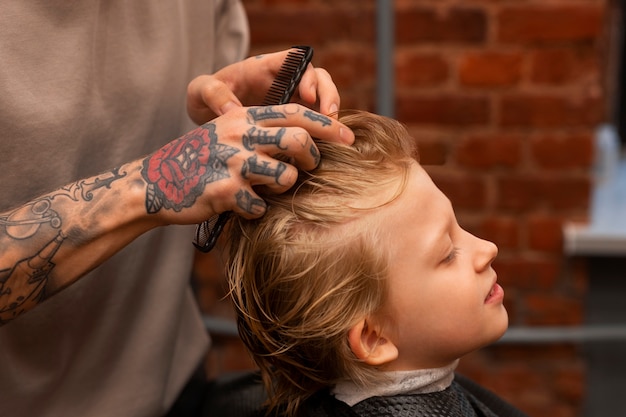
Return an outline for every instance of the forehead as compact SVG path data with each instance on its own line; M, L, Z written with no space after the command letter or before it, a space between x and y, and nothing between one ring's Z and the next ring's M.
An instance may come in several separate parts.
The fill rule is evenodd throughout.
M387 193L380 193L371 197L383 205L374 210L368 210L357 220L357 228L367 227L369 230L376 229L381 237L391 246L401 243L399 237L411 233L412 243L417 244L416 240L421 237L432 241L432 235L441 231L454 215L449 199L437 188L428 174L418 163L414 161L410 168L406 183L400 194L393 201L388 202L391 195L397 191L397 187Z
M408 250L423 253L434 244L444 233L450 223L454 218L454 213L450 201L433 182L428 174L418 163L413 163L411 168L408 180L405 188L400 196L390 204L382 208L376 216L381 230L387 237L387 244L391 246L409 246Z
M434 183L426 171L417 163L412 163L406 186L399 198L389 207L391 215L403 216L401 219L407 222L413 220L419 223L426 225L448 217L451 210L451 204L449 200Z

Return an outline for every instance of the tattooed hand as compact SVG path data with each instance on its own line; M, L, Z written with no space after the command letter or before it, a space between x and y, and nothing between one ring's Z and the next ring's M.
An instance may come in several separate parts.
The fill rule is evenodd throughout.
M311 137L351 144L354 139L353 133L338 121L297 104L288 104L279 106L237 108L173 141L144 160L141 173L147 184L145 204L147 213L160 215L168 223L200 223L215 214L231 210L247 218L257 218L265 213L266 204L254 191L253 186L264 186L274 192L284 192L294 184L298 174L296 167L306 170L314 169L319 162L319 153Z
M292 103L279 106L237 108L169 143L146 158L129 162L107 172L69 184L0 215L0 259L0 326L32 308L75 281L151 228L169 224L197 224L223 211L233 211L246 218L255 218L265 214L266 204L253 190L260 186L277 193L285 191L293 185L298 175L296 167L307 170L316 167L320 158L312 137L352 144L355 134L337 120L323 115L298 104Z
M226 67L212 75L203 75L196 78L188 85L187 98L187 110L192 120L199 124L204 123L234 108L244 105L248 106L260 104L277 74L289 50L252 57ZM334 113L339 109L340 99L337 88L327 71L309 64L294 95L294 100L317 110L324 114Z

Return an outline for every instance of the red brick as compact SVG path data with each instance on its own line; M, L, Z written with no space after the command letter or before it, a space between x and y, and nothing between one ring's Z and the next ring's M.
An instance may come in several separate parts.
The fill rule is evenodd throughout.
M358 109L372 112L376 112L376 105L373 96L375 95L373 86L360 86L362 87L349 90L341 90L341 109Z
M575 257L568 259L568 283L571 289L574 293L578 294L583 298L589 289L589 258L585 257Z
M452 174L444 173L438 170L430 169L428 170L434 182L451 201L455 209L468 209L466 208L479 209L484 208L486 203L486 188L484 180L480 178L461 173Z
M512 256L499 256L494 263L494 267L498 274L498 279L506 289L515 288L525 290L555 290L562 267L560 259L547 256L529 258L516 254Z
M416 8L404 7L397 10L395 16L396 40L399 45L408 44L413 44L417 42L443 42L469 44L478 44L485 41L487 32L487 18L483 9L474 9L454 8L440 12L431 7Z
M500 135L482 135L472 136L462 139L458 145L456 151L456 160L462 166L471 168L488 169L499 167L514 168L518 166L521 160L522 144L522 138L517 136L502 134Z
M569 343L548 343L539 345L517 344L509 344L495 345L488 348L489 353L494 360L502 360L511 361L514 363L526 363L527 365L534 366L542 363L550 365L545 370L549 372L556 367L572 362L577 362L577 358L580 352L578 345Z
M466 210L459 210L456 214L457 221L462 228L468 232L480 238L489 240L482 229L482 219L472 215Z
M577 325L582 323L583 317L582 305L580 300L557 294L541 293L535 293L526 296L524 301L528 310L527 323L531 325L552 325L556 326L563 325Z
M433 86L443 84L449 77L449 66L446 60L439 53L416 53L407 51L403 52L398 51L396 55L395 71L396 81L397 85L401 88L419 86Z
M578 381L584 385L585 367L579 349L570 344L520 344L498 343L469 354L462 359L457 370L475 381L497 393L526 413L535 417L574 417L581 414L578 410L582 404L583 396L576 398L563 398L561 385L563 376L568 375L573 379L572 384Z
M527 353L526 357L515 360L508 358L494 360L490 353L494 349L502 349L504 345L492 345L463 357L457 369L458 372L470 378L481 385L495 392L501 397L522 410L526 410L528 406L527 402L520 400L520 394L524 392L533 391L545 392L547 388L542 382L540 372L527 372L530 367L526 365L531 354ZM540 391L535 387L541 387Z
M538 84L544 84L561 85L589 81L599 84L601 75L600 72L600 65L598 52L591 47L560 47L536 49L531 54L531 61L530 78L533 83Z
M562 229L563 223L562 219L546 216L544 217L534 217L528 221L528 244L530 249L538 251L549 252L561 252L563 245L563 234Z
M483 97L463 96L443 95L439 94L435 96L411 96L398 94L396 100L396 118L405 123L415 123L431 125L461 126L474 125L483 125L487 123L489 119L490 106L487 98Z
M535 205L536 201L536 192L537 182L535 178L523 175L505 175L496 177L497 205L499 209L504 210L524 211L529 209Z
M522 304L519 300L521 299L520 293L521 291L509 285L505 286L505 295L503 304L508 314L509 321L509 325L515 325L523 322L523 310L520 308L524 306ZM499 273L501 268L495 270ZM500 275L498 275L498 279L500 279Z
M327 70L340 91L342 92L348 89L360 88L364 85L375 85L376 75L376 57L374 53L371 49L362 47L349 47L335 47L314 55L314 64ZM355 78L355 69L358 69L359 76Z
M478 233L480 237L493 242L497 245L500 250L505 249L515 249L519 247L519 227L520 227L518 219L513 217L497 216L493 216L484 220L481 225Z
M562 368L555 371L554 380L554 385L557 396L565 401L570 401L575 402L583 398L586 392L585 379L584 377L585 373L583 364L578 364L578 366L571 366L571 365L564 369Z
M418 155L420 164L425 165L444 165L448 159L449 153L449 146L443 139L432 137L424 137L421 135L415 135L418 146Z
M578 6L515 6L503 8L497 16L498 40L504 42L522 42L587 41L593 41L601 34L604 11L602 5Z
M526 211L532 208L543 208L566 211L578 210L579 211L588 209L591 188L590 179L586 176L568 176L564 175L556 176L529 174L525 175L519 174L511 175L501 175L496 178L497 205L501 209L517 211Z
M460 83L465 86L482 87L494 87L511 86L516 84L521 80L523 59L521 53L497 52L484 52L470 52L461 57L458 70Z
M501 101L501 111L499 123L504 126L550 127L579 126L594 126L601 122L604 114L604 103L599 98L586 97L582 98L563 95L540 95L519 94L503 97Z
M251 4L255 3L259 3L264 7L268 7L272 8L298 5L303 6L310 5L311 0L243 0L243 3L249 8ZM342 0L335 0L336 2L340 2Z
M592 164L594 156L593 143L593 136L590 132L583 134L578 134L554 136L536 136L532 138L530 146L532 157L539 167L554 170L567 170L573 168L589 168Z
M542 379L540 374L538 372L529 374L527 370L528 366L521 362L511 362L510 364L501 367L498 371L500 382L492 388L500 392L507 393L511 396L530 390L534 392L537 391L543 391L545 394L545 390L538 390L535 388L541 386Z
M556 177L551 177L539 180L538 189L538 194L541 202L551 209L567 211L574 210L586 210L589 204L591 192L591 182L588 176L560 176Z
M310 5L300 7L248 7L247 10L250 26L251 41L255 46L279 44L285 46L290 46L296 44L307 44L316 47L323 45L331 41L336 42L340 39L358 39L364 42L375 42L375 16L373 7L358 7L322 8L310 3Z
M222 272L223 266L214 252L206 253L196 252L194 261L193 276L194 283L196 287L196 296L198 300L200 309L204 313L214 312L221 299L226 295L226 286L225 277Z

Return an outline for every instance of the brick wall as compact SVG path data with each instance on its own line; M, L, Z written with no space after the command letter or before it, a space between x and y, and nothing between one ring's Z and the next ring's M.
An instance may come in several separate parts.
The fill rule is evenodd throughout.
M586 218L591 187L590 170L593 158L593 131L605 116L605 24L607 0L395 0L395 116L407 125L420 145L421 160L439 187L451 198L463 227L496 243L501 250L495 266L506 292L506 303L512 325L576 325L582 322L587 275L583 262L564 258L561 226L565 220ZM252 54L284 49L294 44L308 44L315 47L314 63L329 70L342 93L342 107L376 110L375 0L244 0L250 19L252 35ZM585 366L579 346L566 344L537 346L501 344L474 353L462 361L461 370L493 389L533 416L579 416L584 398ZM219 343L209 359L213 372L251 365L235 341L228 339L224 350ZM218 276L201 277L199 292L204 311L228 315L227 308L218 300L223 289ZM202 275L210 268L200 268Z

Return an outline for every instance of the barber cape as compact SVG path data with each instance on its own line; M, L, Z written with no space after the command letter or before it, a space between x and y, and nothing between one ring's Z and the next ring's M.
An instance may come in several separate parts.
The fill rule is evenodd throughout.
M403 417L521 417L529 417L524 413L517 409L492 392L461 375L454 373L454 379L448 388L439 391L420 394L381 396L373 396L360 401L352 407L336 398L329 390L318 391L302 405L298 412L298 417L382 417L386 416ZM253 372L246 372L242 374L226 376L213 381L207 390L206 403L203 415L209 417L267 417L266 409L262 406L267 397L259 375ZM271 414L271 417L283 417L282 413L278 411Z
M328 392L319 392L308 400L301 409L301 416L306 417L385 417L389 416L398 417L526 417L526 415L491 392L457 373L454 380L450 386L444 390L436 392L420 394L370 397L350 407L345 403L336 399Z

